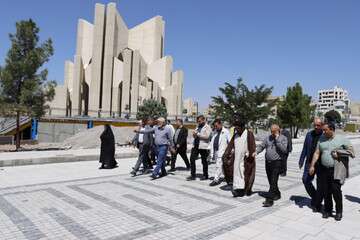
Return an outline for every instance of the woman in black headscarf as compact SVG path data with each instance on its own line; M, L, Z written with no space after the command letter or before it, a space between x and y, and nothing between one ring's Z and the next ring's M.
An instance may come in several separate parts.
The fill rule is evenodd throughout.
M116 167L117 163L115 159L115 140L114 135L111 128L109 124L105 124L107 125L104 125L104 130L100 137L101 141L101 146L100 161L101 165L100 169L111 169Z

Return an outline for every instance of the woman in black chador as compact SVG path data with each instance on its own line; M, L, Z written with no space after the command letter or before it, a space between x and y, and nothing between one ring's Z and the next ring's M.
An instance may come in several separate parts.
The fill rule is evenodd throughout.
M101 146L100 161L101 165L100 169L111 169L116 167L117 163L115 159L115 140L114 135L111 128L109 124L105 124L107 125L104 125L104 130L100 137L101 141Z

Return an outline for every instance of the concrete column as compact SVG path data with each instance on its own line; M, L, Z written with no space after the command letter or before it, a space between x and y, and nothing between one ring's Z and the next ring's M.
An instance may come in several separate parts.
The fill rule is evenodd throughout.
M68 60L66 62L65 60L64 73L64 86L70 91L72 87L73 77L73 75L74 63Z
M174 84L174 114L176 115L180 115L182 114L182 110L183 88L183 80L184 76L183 71L179 70L180 71L173 72L172 75L172 84Z
M82 82L84 78L84 71L83 67L82 58L80 55L75 55L74 60L74 74L72 88L72 99L71 97L72 105L72 116L81 115L81 88Z
M124 69L124 63L116 58L114 60L113 74L113 78L112 97L112 112L115 113L115 116L120 116L121 110L121 95L119 87L122 81L123 81Z
M138 105L139 101L138 100L139 96L139 92L140 74L140 63L141 65L140 58L140 54L138 50L136 50L133 52L133 56L132 63L133 61L132 68L132 72L131 91L131 113L136 114L136 113L138 109Z
M92 72L91 77L92 77L90 85L89 94L89 116L97 116L97 112L100 108L101 91L102 79L103 55L103 51L105 28L105 6L101 4L95 4L95 14L93 37L93 47L92 66L91 70Z
M87 66L89 63L93 53L93 44L94 28L92 24L82 19L79 19L78 22L77 36L76 55L81 55L84 66Z
M122 90L122 101L121 112L127 112L130 110L126 110L126 108L127 104L130 108L130 90L131 84L132 66L132 62L133 52L129 49L125 49L123 52L124 66L123 71L124 69L123 79Z
M164 30L165 24L161 16L157 16L150 19L140 24L129 30L129 48L135 50L139 50L145 61L149 64L161 58L163 41L162 40L162 36L164 36Z
M102 94L102 116L107 117L111 116L112 87L113 75L113 61L116 49L115 34L117 37L117 29L115 25L116 15L116 3L109 3L107 6L105 28L105 40L103 60L103 71Z
M162 89L164 89L167 87L171 85L171 73L173 64L173 60L171 56L166 56L148 65L147 72L147 76L148 74L149 78L157 82Z
M65 115L70 115L70 111L71 111L69 106L70 106L72 87L73 80L74 74L74 66L73 62L69 61L65 61L64 74L64 86L65 90L63 94L64 99L63 99L66 110L65 111ZM57 90L55 96L59 94L59 93Z

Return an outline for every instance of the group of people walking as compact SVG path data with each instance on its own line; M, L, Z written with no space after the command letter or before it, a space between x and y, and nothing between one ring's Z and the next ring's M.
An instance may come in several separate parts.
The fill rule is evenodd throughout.
M338 222L342 219L343 207L343 199L341 187L345 182L345 178L349 177L349 157L354 158L355 156L353 147L348 139L342 136L335 134L335 125L331 122L323 122L318 117L314 121L314 129L307 134L305 140L299 163L299 168L304 167L303 178L302 178L305 188L311 199L311 206L314 212L321 212L321 205L324 200L323 218L328 218L332 215L333 209L333 198L335 202L335 209L336 213L334 217ZM314 176L316 176L316 189L313 184Z
M288 155L292 152L292 143L291 134L286 129L282 129L274 123L271 127L271 132L260 144L256 145L255 137L253 131L245 126L248 124L240 119L234 120L230 129L225 128L221 119L215 119L211 127L207 122L205 116L197 116L197 126L192 133L193 141L189 160L187 154L187 148L188 130L181 119L177 119L174 128L161 117L155 121L150 118L141 122L132 143L139 148L139 156L130 175L135 176L140 173L144 174L151 173L151 178L156 179L167 175L166 166L166 158L170 158L170 171L176 171L176 162L178 154L183 160L187 169L190 173L186 180L191 181L196 180L196 161L200 155L202 166L201 182L211 178L210 186L216 186L224 182L230 187L233 197L249 196L253 194L252 190L255 179L257 155L265 150L265 169L269 185L269 189L265 196L264 207L270 207L282 197L278 184L279 176L286 176ZM347 139L335 133L335 125L330 122L323 122L318 117L314 121L314 129L307 133L299 161L299 169L304 168L302 180L306 190L311 198L311 207L314 212L320 212L324 200L323 218L331 217L333 206L332 198L334 198L336 212L335 219L339 221L342 217L342 198L341 187L348 175L348 166L349 157L355 157L353 148ZM214 175L209 178L208 165L212 161L215 165ZM312 183L316 175L316 188ZM142 171L139 170L142 164Z

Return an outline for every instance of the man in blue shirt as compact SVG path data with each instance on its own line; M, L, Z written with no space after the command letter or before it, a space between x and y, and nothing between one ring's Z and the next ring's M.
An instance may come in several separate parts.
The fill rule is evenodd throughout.
M157 119L157 126L156 126L151 129L139 131L135 131L141 133L153 133L155 134L155 138L154 142L156 147L157 163L157 165L153 172L151 176L154 179L167 175L165 167L165 163L166 157L169 147L173 147L174 146L172 137L172 133L171 129L167 126L164 118L161 117ZM161 175L160 173L159 175L160 171L161 169Z

